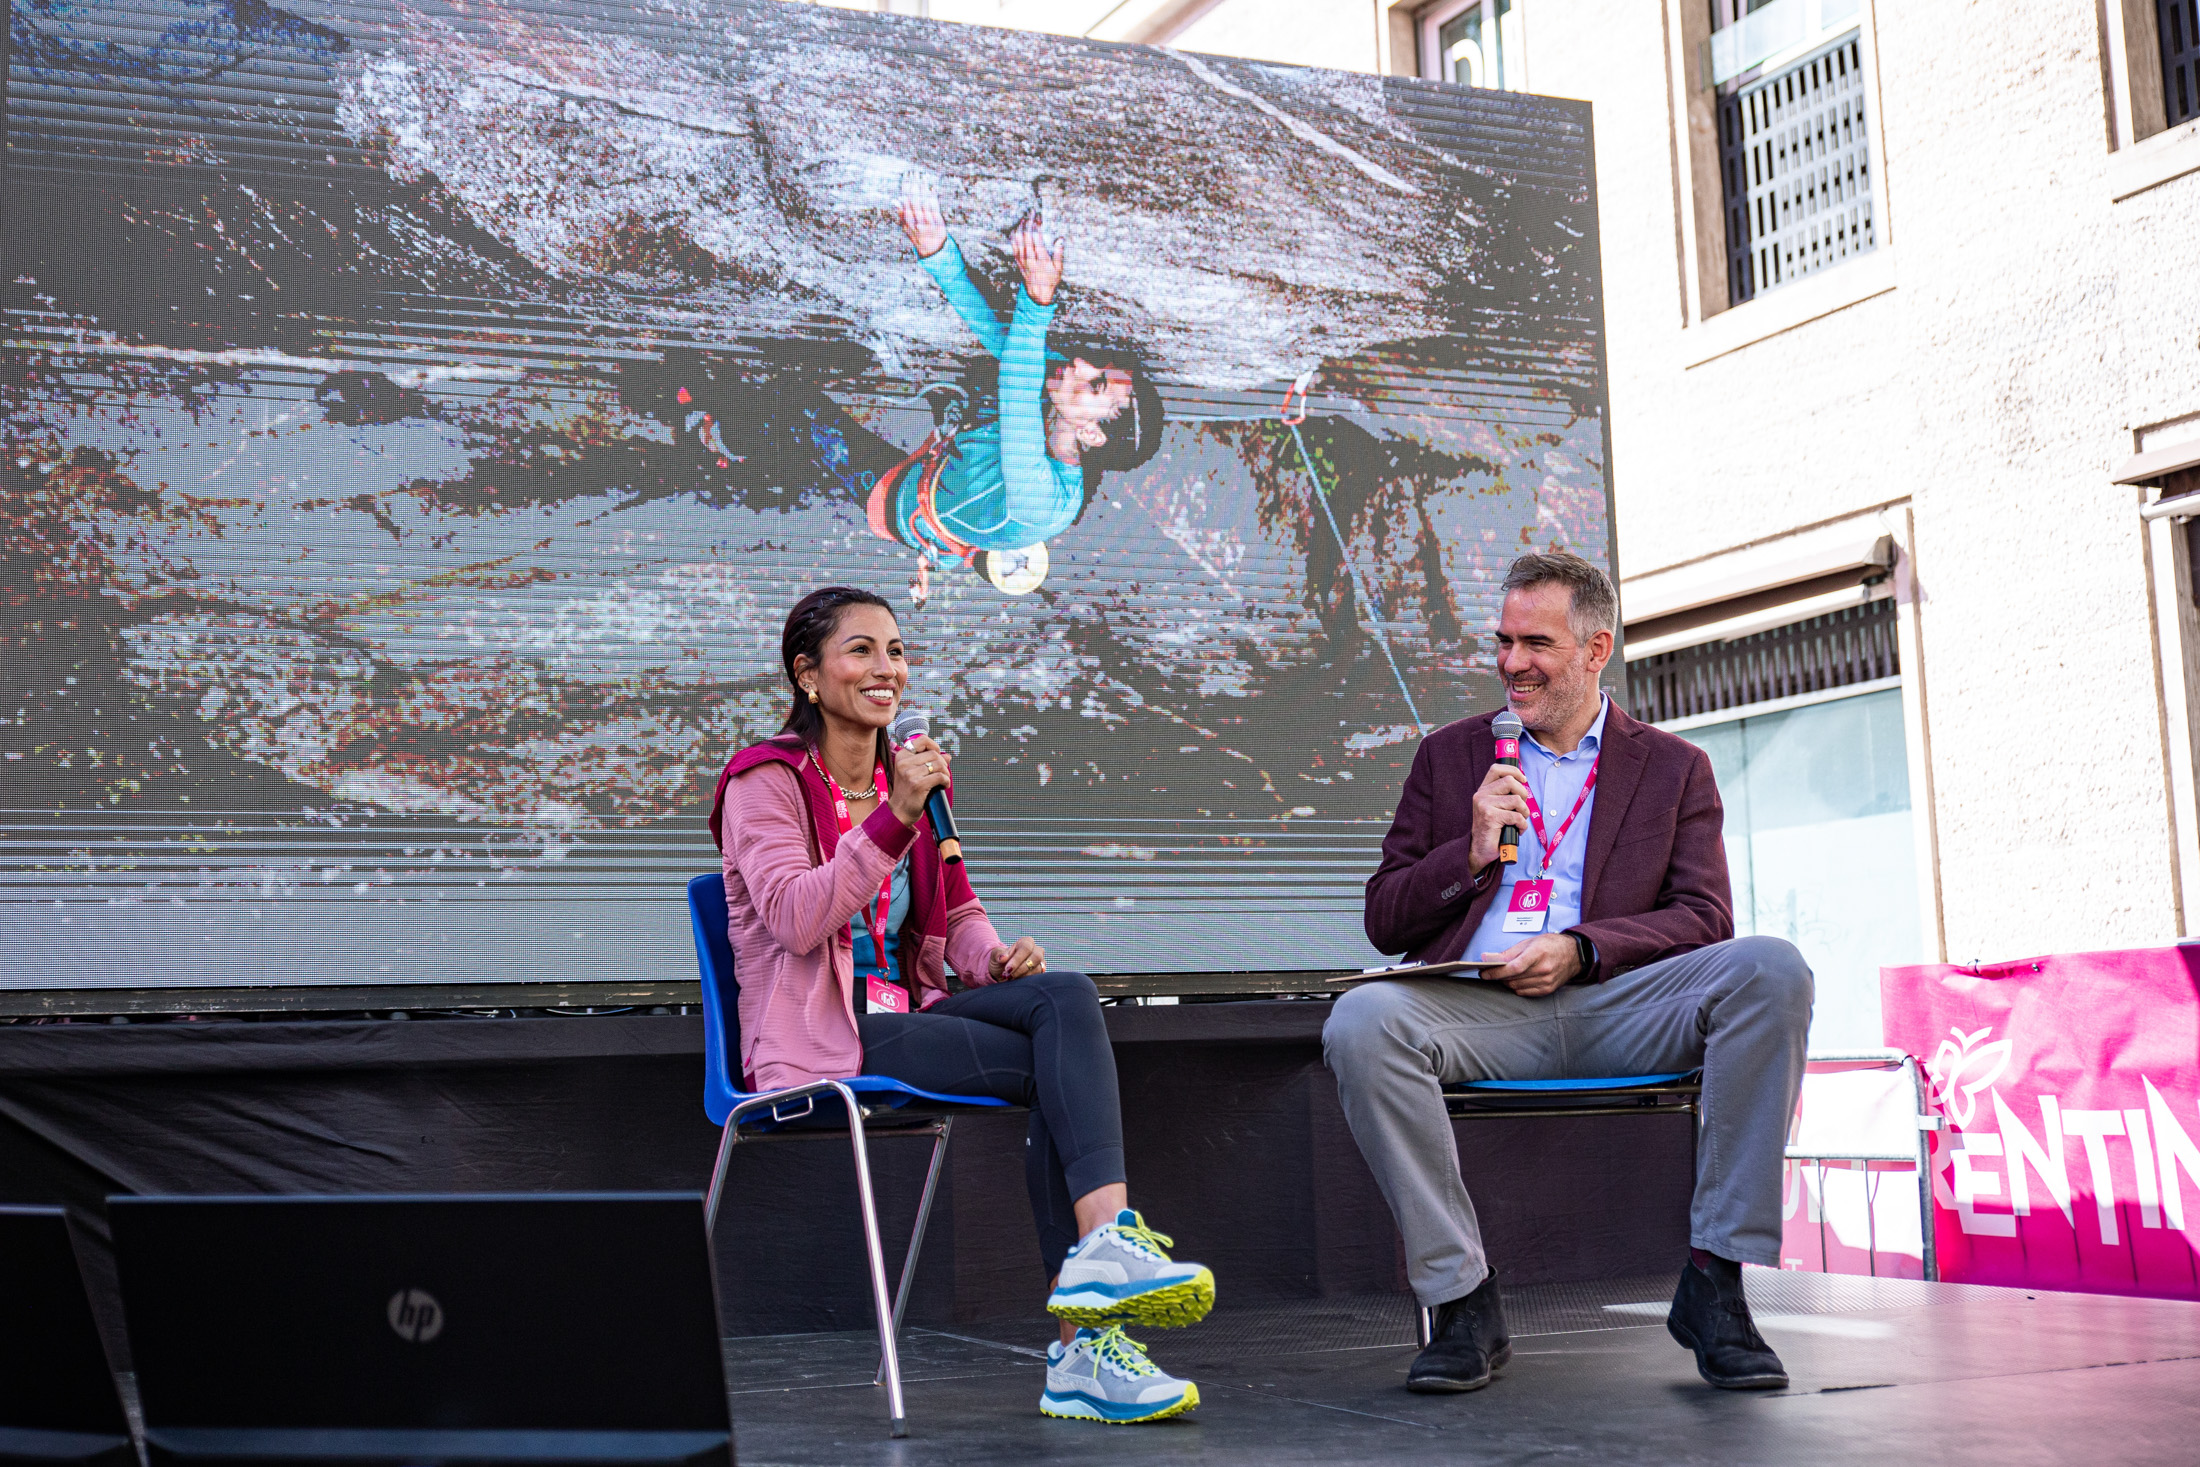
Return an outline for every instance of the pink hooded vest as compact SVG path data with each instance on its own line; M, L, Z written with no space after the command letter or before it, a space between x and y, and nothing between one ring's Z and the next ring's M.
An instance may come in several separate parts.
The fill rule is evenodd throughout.
M709 824L721 854L739 993L740 1063L748 1089L763 1090L861 1073L849 923L906 852L909 856L910 906L898 939L898 960L921 1009L944 998L947 966L968 986L987 984L990 953L1002 944L960 865L944 863L925 821L908 828L883 805L842 840L825 785L799 739L785 734L734 754L719 781Z

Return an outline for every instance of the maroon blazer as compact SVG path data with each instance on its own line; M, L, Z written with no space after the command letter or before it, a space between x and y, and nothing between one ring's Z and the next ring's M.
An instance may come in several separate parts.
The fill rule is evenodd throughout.
M1580 930L1597 948L1596 970L1572 981L1596 983L1666 957L1728 939L1734 932L1721 803L1708 756L1698 746L1633 719L1615 704L1606 718L1584 869ZM1493 712L1452 723L1425 737L1415 755L1378 868L1365 887L1365 930L1375 949L1423 962L1459 959L1498 889L1501 869L1494 861L1477 880L1470 866L1472 797L1494 759Z

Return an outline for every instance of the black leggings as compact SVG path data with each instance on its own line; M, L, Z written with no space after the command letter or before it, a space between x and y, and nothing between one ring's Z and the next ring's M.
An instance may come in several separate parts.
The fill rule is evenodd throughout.
M889 1077L936 1093L989 1096L1032 1107L1026 1146L1026 1178L1048 1278L1054 1276L1079 1236L1072 1199L1126 1180L1116 1070L1095 987L1083 973L1050 971L1022 979L968 989L917 1013L859 1015L865 1074Z

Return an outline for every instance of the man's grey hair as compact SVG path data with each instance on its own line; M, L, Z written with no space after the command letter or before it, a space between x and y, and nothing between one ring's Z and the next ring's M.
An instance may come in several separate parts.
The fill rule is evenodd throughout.
M1546 584L1563 584L1570 592L1569 628L1578 641L1586 643L1598 630L1617 632L1619 607L1617 592L1607 574L1587 559L1565 552L1531 553L1520 556L1510 564L1501 586L1504 594Z

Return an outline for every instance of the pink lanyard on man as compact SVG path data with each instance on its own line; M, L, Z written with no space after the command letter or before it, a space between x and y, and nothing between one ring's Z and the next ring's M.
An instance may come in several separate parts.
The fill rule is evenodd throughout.
M1535 933L1545 931L1555 880L1552 875L1557 851L1595 786L1600 753L1590 765L1588 775L1571 811L1554 834L1546 834L1541 808L1531 786L1525 795L1531 823L1538 843L1539 873L1515 881L1500 929L1507 933ZM1521 774L1526 787L1525 771Z
M1539 877L1549 877L1553 868L1558 847L1583 808L1596 783L1598 765L1601 759L1601 751L1592 762L1585 783L1565 821L1559 826L1555 836L1546 836L1540 805L1531 787L1527 791L1526 798L1532 825L1539 844Z
M891 906L893 873L891 868L882 882L876 901L865 913L866 926L872 938L873 961L882 974L886 971L885 927ZM839 834L844 839L855 829L845 793L823 765L813 748L811 758L833 798L833 806ZM874 786L882 807L888 795L888 785L883 763L874 767Z

